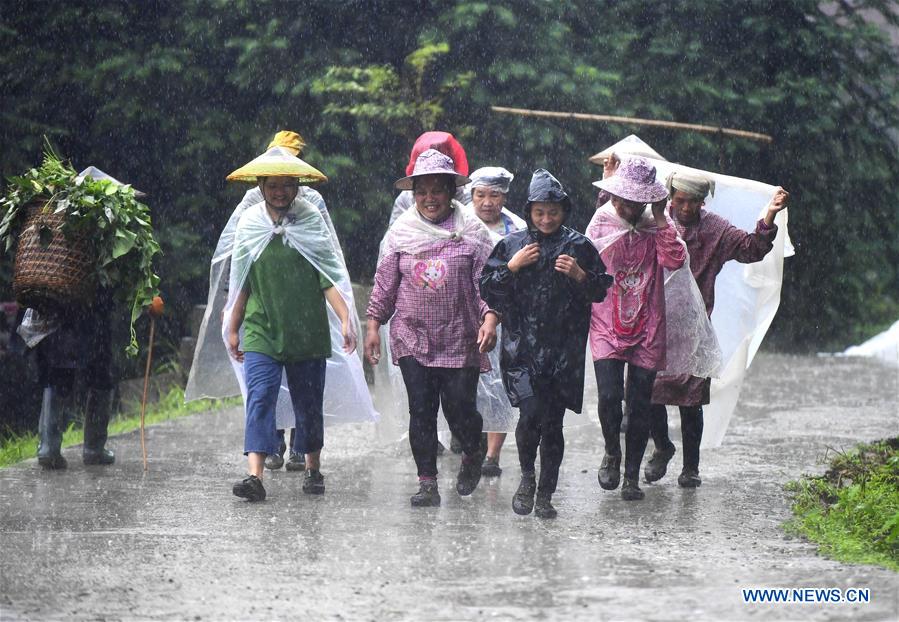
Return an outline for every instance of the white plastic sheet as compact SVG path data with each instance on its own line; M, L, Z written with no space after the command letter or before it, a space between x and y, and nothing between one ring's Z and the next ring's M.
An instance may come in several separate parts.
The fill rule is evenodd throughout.
M858 345L847 348L842 354L844 356L854 356L871 357L890 365L899 368L899 320L887 330Z
M745 374L758 350L779 306L783 272L783 259L795 253L789 239L787 210L782 210L775 219L778 229L773 248L762 261L751 264L728 262L719 274L715 285L715 306L711 319L722 351L723 363L720 375L712 380L710 404L704 407L703 447L717 447L721 444L739 396ZM716 185L715 195L706 199L705 209L717 213L741 229L754 232L757 221L764 216L764 209L776 191L775 186L751 180L717 174L654 159L658 179L664 179L674 169L704 174L714 180Z

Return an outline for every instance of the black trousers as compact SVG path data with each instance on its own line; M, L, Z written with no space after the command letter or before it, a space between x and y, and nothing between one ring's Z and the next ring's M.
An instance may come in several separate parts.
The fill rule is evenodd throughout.
M679 406L681 421L683 452L683 467L698 470L699 465L700 447L703 431L703 412L702 405L696 406ZM668 447L672 444L668 432L668 426L667 411L664 405L652 404L650 414L650 433L657 450Z
M476 397L479 369L475 367L457 368L422 367L411 355L398 360L408 395L410 416L409 427L409 438L419 477L435 477L437 473L436 461L438 440L437 435L437 421L438 409L442 405L445 418L453 435L459 439L465 456L473 456L478 452L483 422L476 408Z
M623 417L622 400L625 399L628 416L628 425L625 437L625 478L638 479L643 456L649 439L649 424L652 388L657 373L632 364L628 364L627 387L624 382L624 372L625 362L617 359L605 359L594 362L598 391L598 411L605 443L605 453L614 456L621 456L620 436L621 422Z
M556 491L558 475L564 452L563 420L565 411L564 402L557 392L549 388L540 388L534 386L534 395L520 401L519 405L520 415L515 434L519 457L520 466L522 473L533 472L539 446L541 468L537 492L550 495Z

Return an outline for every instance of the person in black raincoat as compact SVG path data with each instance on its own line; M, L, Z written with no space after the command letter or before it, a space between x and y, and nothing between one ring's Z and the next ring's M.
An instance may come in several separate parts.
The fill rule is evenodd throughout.
M571 211L570 200L559 181L543 168L533 173L524 214L528 229L512 233L497 243L483 270L480 285L482 298L501 314L503 328L501 362L504 384L511 403L521 409L516 434L522 478L513 500L513 510L519 514L529 514L533 509L540 518L552 518L557 514L551 503L564 451L563 418L566 408L579 413L582 407L586 348L592 303L602 301L611 281L595 247L586 237L563 225ZM535 462L539 445L541 468L539 486L536 481Z

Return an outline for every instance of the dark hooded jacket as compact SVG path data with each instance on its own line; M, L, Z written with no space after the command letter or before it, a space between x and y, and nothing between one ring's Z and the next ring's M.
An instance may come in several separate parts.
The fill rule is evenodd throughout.
M511 403L517 406L523 399L534 395L535 386L551 386L563 400L566 408L579 413L582 407L586 348L593 302L601 302L611 282L597 251L589 239L564 225L551 235L544 235L531 224L530 205L535 201L559 202L563 207L567 218L570 213L570 203L559 182L547 172L542 169L535 172L524 214L529 229L511 233L496 244L482 272L480 287L482 298L502 315L501 367L504 385ZM539 260L513 274L508 267L508 262L516 252L532 242L540 244ZM555 260L562 254L570 255L587 274L586 282L579 284L555 269Z

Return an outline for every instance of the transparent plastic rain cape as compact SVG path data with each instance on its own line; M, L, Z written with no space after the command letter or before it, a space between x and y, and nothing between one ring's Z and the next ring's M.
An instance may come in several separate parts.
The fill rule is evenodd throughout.
M715 332L707 315L701 294L690 269L689 256L683 266L676 271L664 270L665 278L666 332L667 340L666 351L667 367L659 375L689 374L700 377L716 377L720 372L722 354ZM637 224L633 226L619 216L609 201L596 211L587 230L596 222L612 223L618 230L594 242L606 266L616 264L610 258L615 252L615 242L633 232L655 234L658 230L648 208Z
M503 385L500 358L502 338L502 327L500 323L496 328L497 338L496 346L488 354L492 370L480 374L479 379L477 397L477 405L478 411L482 416L484 423L483 431L492 432L505 432L513 430L517 420L516 411L509 401L508 396ZM527 228L526 222L503 207L502 213L507 214L514 227L513 231ZM504 236L488 228L493 245L499 242ZM465 205L463 209L467 215L477 218L472 205Z
M284 243L296 250L332 282L348 305L355 334L359 333L351 284L332 225L323 216L320 208L305 198L303 188L293 203L283 225L277 227L269 217L257 189L248 193L232 215L220 239L213 257L210 273L210 291L185 394L186 400L208 397L223 397L235 395L238 391L246 398L243 366L229 357L223 341L236 295L245 283L252 265L269 243ZM332 353L327 363L324 403L325 423L377 420L377 416L365 381L360 358L356 353L345 354L339 318L329 305L327 309L331 333ZM285 378L282 384L277 406L277 426L281 429L294 427L294 417Z
M457 238L475 240L484 256L488 256L495 241L487 228L473 213L471 209L454 200L453 205L455 212L454 230L450 231L436 226L421 217L415 208L404 211L391 226L383 239L379 255L379 263L384 256L397 252L415 255L426 251L439 241ZM516 417L502 384L499 362L499 346L488 355L492 367L492 371L480 374L477 398L477 408L483 419L483 432L507 432L513 427ZM396 413L396 421L391 422L395 429L391 431L400 435L408 429L408 398L400 370L389 349L389 322L379 329L382 347L386 354L376 369L376 391L381 399L391 403L390 411ZM444 419L439 417L439 429L443 432L448 430Z

